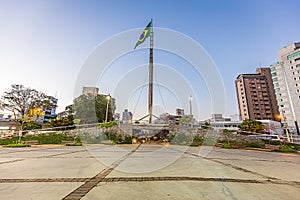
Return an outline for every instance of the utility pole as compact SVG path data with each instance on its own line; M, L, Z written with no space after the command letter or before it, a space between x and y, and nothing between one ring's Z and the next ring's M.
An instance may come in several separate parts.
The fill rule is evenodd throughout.
M107 122L108 116L108 108L109 102L111 97L109 93L106 98L107 100L106 111L105 124Z

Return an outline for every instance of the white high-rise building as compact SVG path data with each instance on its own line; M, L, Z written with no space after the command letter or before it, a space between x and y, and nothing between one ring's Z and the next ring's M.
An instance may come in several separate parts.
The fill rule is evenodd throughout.
M281 117L282 117L282 122L286 124L288 129L299 134L300 106L300 42L294 43L283 48L278 52L278 62L270 66L271 73L277 100ZM298 128L298 130L295 129Z

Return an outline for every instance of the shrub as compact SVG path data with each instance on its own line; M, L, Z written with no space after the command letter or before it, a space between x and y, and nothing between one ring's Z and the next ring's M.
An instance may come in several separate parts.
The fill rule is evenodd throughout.
M237 146L233 146L229 144L225 144L227 143L223 144L222 148L233 149L239 148Z
M193 143L198 143L202 144L204 139L202 139L204 138L198 135L196 135L193 139Z
M217 142L217 138L204 138L202 145L209 146L215 146L215 145Z
M70 143L64 144L67 146L82 146L82 143L76 143L78 142L74 143Z
M264 148L265 147L265 143L253 142L243 142L245 146L245 147L256 148Z
M279 145L282 143L279 141L275 141L262 139L262 141L266 144L275 145Z
M64 141L69 141L74 143L74 137L72 136L70 136L64 133L58 134L60 133L50 133L48 134L31 135L27 135L23 137L22 136L22 141L37 140L39 144L61 144L63 140ZM14 144L18 143L18 137L12 137L14 138L0 139L0 145L3 145ZM76 137L75 140L76 143L81 143L81 139L80 137Z
M192 147L197 147L201 145L201 144L197 142L193 142L189 145Z
M109 143L108 141L110 137L108 136L114 133L108 132L108 131L104 133L99 129L94 129L94 128L90 130L78 130L78 135L81 140L81 141L85 141L83 142L89 144L94 144Z
M298 153L298 152L295 148L294 146L282 145L281 146L280 144L279 149L273 149L272 151L276 152L289 153Z
M111 122L106 122L105 124L105 122L100 124L100 128L109 128L117 125L119 124L115 121L109 121Z
M61 134L52 133L48 134L41 134L37 136L37 141L38 139L39 144L61 144L63 140L66 141L74 141L74 138L64 133L65 134Z
M174 136L170 137L170 143L173 144L191 144L193 140L193 139L190 135L185 133L186 132L177 132Z
M289 146L293 146L294 148L295 149L299 151L300 151L300 144L290 143L285 143L285 145Z
M18 143L18 137L11 137L13 138L0 139L0 145L6 145L16 143Z
M124 140L124 144L132 144L132 136L125 136Z
M13 148L20 148L25 147L29 147L32 145L20 143L15 143L17 144L11 144L5 145L2 147Z

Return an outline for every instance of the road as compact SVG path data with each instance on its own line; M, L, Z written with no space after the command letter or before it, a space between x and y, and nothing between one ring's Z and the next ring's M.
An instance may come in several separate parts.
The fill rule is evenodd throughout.
M20 148L16 149L0 148L0 199L81 199L85 200L96 199L223 199L298 199L300 195L300 155L276 153L248 150L235 150L205 147L163 146L159 145L143 144L141 145L123 145L119 146L101 145L91 145L79 147L49 146L40 146L29 148Z

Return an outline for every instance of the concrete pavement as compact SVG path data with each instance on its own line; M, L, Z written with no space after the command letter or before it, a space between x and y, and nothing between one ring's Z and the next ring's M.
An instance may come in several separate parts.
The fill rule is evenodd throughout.
M119 146L99 145L92 145L80 147L48 146L43 146L36 148L9 149L5 148L0 148L0 199L116 199L298 199L300 195L300 173L298 173L300 165L300 155L246 150L237 150L203 147L166 146L144 144L140 145L123 145Z

